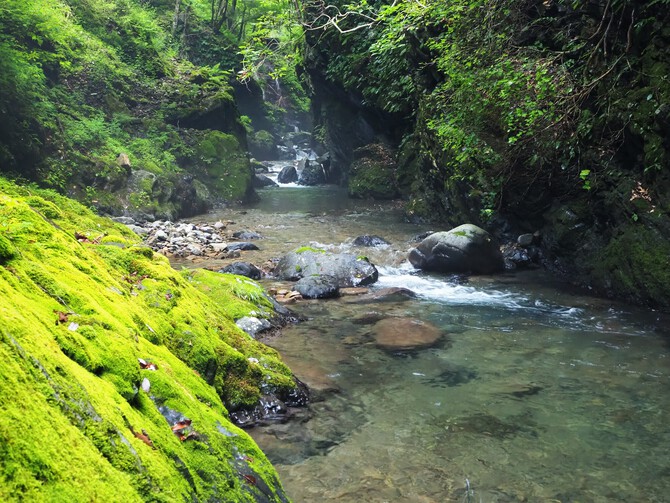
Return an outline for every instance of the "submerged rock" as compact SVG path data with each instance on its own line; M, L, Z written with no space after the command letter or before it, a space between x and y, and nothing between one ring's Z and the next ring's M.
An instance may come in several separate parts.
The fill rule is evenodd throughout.
M391 244L384 239L378 236L374 235L363 235L355 238L353 242L354 246L372 247L387 246Z
M390 351L403 351L423 349L433 346L439 342L443 336L441 330L437 327L431 324L415 318L402 318L393 317L383 319L374 324L372 331L376 345L382 349Z
M471 224L464 224L449 231L433 233L427 237L415 248L410 251L409 260L414 267L418 269L447 273L461 273L488 274L502 271L504 267L504 261L498 245L492 236L483 229Z
M403 302L417 297L416 293L406 288L400 287L388 287L377 290L362 298L363 301L374 302Z

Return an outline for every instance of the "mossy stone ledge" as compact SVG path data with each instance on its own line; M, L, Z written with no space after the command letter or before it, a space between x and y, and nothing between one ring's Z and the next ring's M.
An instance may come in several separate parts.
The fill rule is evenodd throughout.
M24 187L0 179L0 350L0 391L3 395L0 435L0 500L5 501L104 501L111 502L164 501L288 502L274 468L250 437L230 420L229 411L253 404L262 393L283 392L296 387L292 376L275 351L252 339L233 323L239 315L270 316L271 307L259 286L245 278L201 271L175 272L166 259L140 244L139 238L124 226L95 215L86 208L53 192Z

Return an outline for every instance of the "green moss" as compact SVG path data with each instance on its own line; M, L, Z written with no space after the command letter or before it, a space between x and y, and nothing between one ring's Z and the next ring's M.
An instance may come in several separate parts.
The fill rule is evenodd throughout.
M397 183L395 177L394 169L383 163L374 161L369 159L365 159L356 161L352 164L352 173L348 182L348 191L350 196L356 198L392 199L398 195Z
M320 253L325 254L326 250L321 249L308 246L302 246L304 247L300 247L293 251L298 254L299 254L307 252Z
M628 298L636 302L667 308L670 297L670 241L653 229L645 228L638 224L630 224L617 236L610 241L603 251L591 260L593 276L599 287L612 293L618 297Z
M0 264L4 264L15 257L17 252L15 248L9 240L0 233Z
M242 278L197 271L188 277L173 270L166 259L138 245L138 239L113 222L97 217L77 204L50 192L21 188L0 179L0 216L4 239L17 249L9 264L0 268L0 392L4 397L0 430L0 498L4 501L158 501L211 500L238 502L257 500L238 475L237 458L241 452L253 458L255 471L276 493L270 501L277 501L282 490L272 467L250 438L229 422L225 403L249 407L268 386L281 390L291 383L291 374L275 352L250 338L232 323L240 314L271 313L270 305L258 286ZM191 418L195 438L181 442L170 427L180 417ZM77 241L75 231L91 236L104 235L129 244L126 248ZM138 359L155 363L157 370L141 369ZM151 384L148 393L140 389L144 378ZM145 431L153 447L139 438Z
M219 131L210 131L203 134L197 144L195 150L198 162L197 168L202 171L202 178L207 181L208 188L216 195L230 201L241 201L247 199L252 186L253 173L247 155L242 149L236 137Z

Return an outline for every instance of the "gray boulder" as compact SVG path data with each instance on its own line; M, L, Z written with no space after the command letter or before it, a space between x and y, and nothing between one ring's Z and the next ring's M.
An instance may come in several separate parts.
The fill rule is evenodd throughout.
M237 251L235 250L244 251L259 250L259 247L253 243L249 242L235 242L233 243L228 243L227 248L228 251Z
M449 231L433 233L427 237L415 248L411 250L408 257L410 262L415 268L430 271L449 273L460 273L489 274L504 270L504 260L498 244L492 236L483 229L471 224L464 224Z
M291 251L281 259L273 272L277 278L283 280L297 281L304 277L316 275L326 275L336 278L338 287L342 288L347 287L366 285L376 282L378 278L378 271L367 259L351 254L337 254L306 247Z
M298 181L298 176L296 168L293 166L285 166L278 175L277 179L279 183L292 183Z
M311 186L322 184L326 183L326 177L323 166L315 161L306 160L305 166L300 175L297 183L300 185Z
M253 180L253 186L256 188L261 188L271 186L277 186L277 184L271 179L265 175L261 174L255 174Z
M370 247L374 247L387 246L391 244L383 238L376 235L362 235L355 238L353 242L354 246Z
M301 278L294 286L293 289L301 294L303 298L312 299L333 298L339 296L339 292L338 279L332 276L326 275L315 275Z

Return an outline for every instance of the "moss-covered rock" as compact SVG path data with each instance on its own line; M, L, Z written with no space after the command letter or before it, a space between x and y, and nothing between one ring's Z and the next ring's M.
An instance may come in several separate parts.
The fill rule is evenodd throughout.
M230 201L247 201L253 197L253 171L246 153L235 136L218 131L191 131L187 141L193 145L194 155L182 162L205 184L213 197Z
M248 337L232 321L240 315L271 313L270 306L259 287L247 279L197 271L182 274L173 270L167 261L140 244L137 237L124 226L96 216L81 205L51 192L22 188L0 179L0 218L3 249L9 250L0 266L0 389L3 396L0 435L0 497L5 501L287 501L273 468L252 440L229 420L228 407L249 405L263 392L295 388L292 376L274 351Z
M371 144L354 151L354 160L351 165L348 183L348 189L350 197L359 198L392 199L399 194L396 172L396 163L392 152L385 146L381 144Z
M258 130L249 139L249 149L252 156L259 160L271 160L277 158L277 150L276 141L271 133L265 130Z
M589 257L595 287L616 297L623 298L639 303L666 308L670 307L670 241L652 228L646 228L639 224L632 223L620 230L619 234L610 240L606 247L596 255Z

